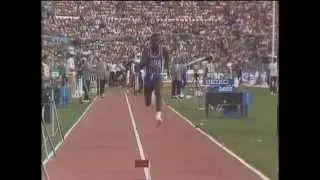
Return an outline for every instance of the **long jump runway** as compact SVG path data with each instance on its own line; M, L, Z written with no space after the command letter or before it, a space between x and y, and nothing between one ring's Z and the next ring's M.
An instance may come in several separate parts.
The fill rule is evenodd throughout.
M46 167L51 180L146 180L146 173L143 168L134 168L134 161L143 157L150 159L152 180L249 180L268 179L255 173L208 139L165 105L163 105L165 122L157 129L154 117L154 109L145 107L143 97L127 95L124 93L110 93L103 99L97 99L89 111L85 119L81 121L66 139L64 144L57 150L56 157L52 157L48 162Z

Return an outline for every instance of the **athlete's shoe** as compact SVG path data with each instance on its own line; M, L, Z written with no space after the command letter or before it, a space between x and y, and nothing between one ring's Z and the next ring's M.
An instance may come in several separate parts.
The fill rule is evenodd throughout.
M155 117L157 122L156 125L158 128L163 122L162 115L160 111L156 113L156 117Z

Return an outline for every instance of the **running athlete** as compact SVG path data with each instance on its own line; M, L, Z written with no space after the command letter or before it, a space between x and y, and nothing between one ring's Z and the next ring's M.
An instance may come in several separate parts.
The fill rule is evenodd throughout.
M162 117L161 108L161 95L160 91L162 82L162 75L166 69L169 78L169 57L168 53L166 49L160 45L160 34L153 34L150 39L150 45L143 50L140 65L140 69L145 69L144 86L144 91L145 105L150 107L151 103L152 92L154 91L156 102L156 114L155 118L157 122L157 126L161 125L163 121Z

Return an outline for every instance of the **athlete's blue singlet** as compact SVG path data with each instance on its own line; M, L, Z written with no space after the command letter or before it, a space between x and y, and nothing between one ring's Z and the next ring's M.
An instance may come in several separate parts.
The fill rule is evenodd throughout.
M145 84L149 85L153 85L157 83L161 82L162 78L161 74L164 72L164 62L163 49L162 47L158 47L159 51L155 54L152 54L151 49L152 48L148 48L148 53L146 59L146 69Z

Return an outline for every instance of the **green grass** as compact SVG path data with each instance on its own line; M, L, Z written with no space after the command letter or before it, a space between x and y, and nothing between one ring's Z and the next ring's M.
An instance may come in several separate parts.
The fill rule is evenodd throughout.
M211 112L208 118L206 116L204 111L199 109L199 102L198 98L193 98L181 101L171 99L169 95L170 87L164 88L164 95L166 102L189 119L195 124L199 124L199 122L203 122L202 129L234 152L245 160L250 164L261 171L273 180L278 180L277 166L278 168L278 145L277 122L277 96L271 96L266 89L256 88L251 88L250 90L253 94L253 101L249 116L249 118L243 119L219 118L220 114Z

